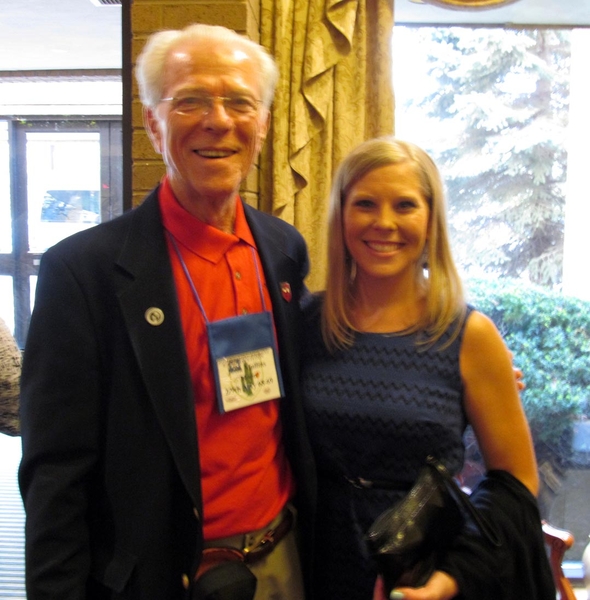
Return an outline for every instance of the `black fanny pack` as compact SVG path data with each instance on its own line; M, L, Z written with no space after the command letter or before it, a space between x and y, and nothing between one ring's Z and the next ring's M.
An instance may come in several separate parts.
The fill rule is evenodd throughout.
M203 555L200 567L193 583L191 596L192 600L252 600L255 594L257 581L255 576L245 563L243 554L240 550L232 548L208 548L203 551Z
M248 566L267 556L276 546L292 529L294 522L294 517L292 512L288 507L278 524L266 532L254 547L241 550L230 546L204 548L200 565L192 587L192 600L252 600L255 594L257 581L255 576Z

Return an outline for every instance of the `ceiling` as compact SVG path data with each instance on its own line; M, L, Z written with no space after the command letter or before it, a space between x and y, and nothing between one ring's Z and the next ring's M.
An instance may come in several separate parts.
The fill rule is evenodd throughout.
M121 69L121 7L116 5L96 5L90 0L33 0L2 0L2 9L0 15L0 37L3 47L0 57L0 71L94 69ZM397 23L462 23L485 24L508 23L542 25L550 24L590 26L590 0L522 0L506 7L483 10L460 11L435 7L412 0L395 0L395 18Z
M0 71L95 69L120 69L122 64L121 23L121 7L116 5L96 6L89 0L1 0L0 21L0 38L3 50L0 54Z

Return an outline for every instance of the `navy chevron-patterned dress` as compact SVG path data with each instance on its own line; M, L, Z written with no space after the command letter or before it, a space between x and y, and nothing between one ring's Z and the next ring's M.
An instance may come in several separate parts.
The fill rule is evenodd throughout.
M319 498L315 561L315 598L321 600L371 600L376 571L366 550L363 536L376 517L405 494L400 490L358 487L349 481L360 477L368 481L393 483L409 488L429 453L441 459L453 473L460 471L464 456L463 435L466 423L462 400L462 384L459 369L459 351L463 332L449 347L439 351L452 329L432 348L425 350L415 344L416 335L357 334L352 348L330 355L323 345L320 333L318 299L309 309L307 327L308 342L304 356L303 387L305 408L319 473Z

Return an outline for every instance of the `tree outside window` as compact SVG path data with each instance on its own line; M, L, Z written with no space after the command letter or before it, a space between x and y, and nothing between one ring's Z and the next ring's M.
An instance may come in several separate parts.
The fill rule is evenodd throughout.
M417 142L432 154L445 178L451 233L455 256L463 272L470 301L495 320L514 354L516 364L524 369L527 388L521 397L534 435L543 486L540 502L545 519L574 532L577 544L567 557L579 561L590 534L590 513L586 500L590 487L590 285L586 263L590 242L580 223L588 223L590 199L584 175L590 122L587 113L590 97L586 69L580 67L590 48L590 29L523 29L448 27L396 27L393 37L394 88L396 104L396 135Z

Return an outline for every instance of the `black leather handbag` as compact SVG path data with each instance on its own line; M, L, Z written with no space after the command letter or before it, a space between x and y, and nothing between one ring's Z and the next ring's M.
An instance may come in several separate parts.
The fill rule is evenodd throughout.
M470 519L492 543L498 544L498 537L472 504L442 463L433 457L428 458L412 488L402 500L381 514L373 523L366 535L366 540L370 551L378 565L387 594L396 586L420 587L425 584L435 569L439 557L444 555L465 523L466 518Z

